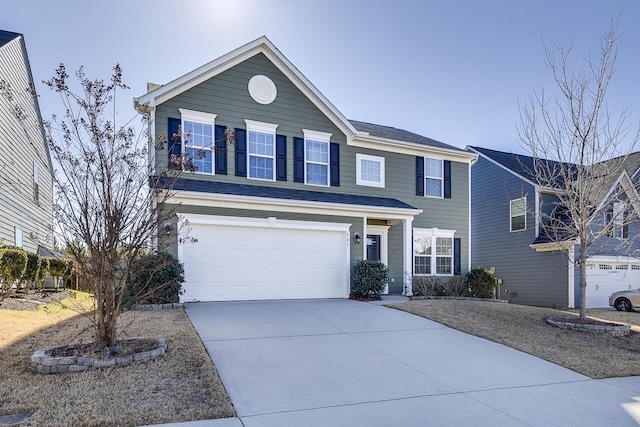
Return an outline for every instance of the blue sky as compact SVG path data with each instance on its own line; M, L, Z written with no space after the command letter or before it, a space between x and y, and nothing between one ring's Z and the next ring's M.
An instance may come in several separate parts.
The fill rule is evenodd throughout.
M633 113L630 125L637 127L640 110L640 0L486 0L392 1L364 0L182 0L48 1L2 0L0 29L24 33L44 119L61 112L58 98L39 82L52 76L57 65L63 61L70 71L82 65L89 77L108 77L115 62L124 68L124 80L131 88L118 105L122 116L133 115L132 99L145 93L147 82L164 84L264 34L347 118L402 128L463 148L470 145L523 153L516 130L519 120L519 105L536 89L555 90L549 69L545 66L543 43L573 43L574 60L598 52L600 38L612 20L624 6L619 29L622 33L616 76L609 91L609 105L616 111L630 105Z

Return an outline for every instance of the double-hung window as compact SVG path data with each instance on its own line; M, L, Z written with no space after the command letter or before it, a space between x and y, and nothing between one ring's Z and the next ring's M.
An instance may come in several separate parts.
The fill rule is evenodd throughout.
M453 259L454 257L454 230L428 229L420 229L416 228L414 231L413 248L414 262L414 275L453 275L454 271Z
M329 158L330 152L330 137L333 134L303 129L304 136L305 164L305 184L323 186L329 186L330 178Z
M444 180L443 175L444 170L443 165L443 159L438 159L426 157L425 160L425 196L441 198L443 195L443 184Z
M249 120L245 120L246 124L248 148L247 152L248 170L248 178L253 179L260 180L275 181L275 161L276 149L275 144L277 124L266 123Z
M215 148L214 131L216 115L202 112L180 109L182 124L182 140L184 149L184 153L188 161L192 162L198 173L214 174L214 170L213 166L215 161Z
M510 231L512 232L526 230L526 198L518 198L510 201Z
M356 184L358 185L385 188L385 157L374 156L357 153L356 156Z

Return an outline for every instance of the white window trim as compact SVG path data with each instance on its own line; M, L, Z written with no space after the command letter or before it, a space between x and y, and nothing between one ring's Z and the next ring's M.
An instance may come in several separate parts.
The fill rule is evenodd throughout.
M385 188L385 157L375 156L357 153L356 154L356 185L375 187L380 188ZM380 180L379 182L364 180L362 178L361 161L366 160L374 162L378 162L380 165Z
M418 276L454 276L454 259L455 255L454 250L454 244L455 230L451 230L434 228L429 229L421 228L413 228L413 240L414 242L416 237L424 237L433 239L431 244L432 252L430 256L430 268L431 274L419 274L415 272L415 258L416 254L414 249L412 252L413 275ZM437 238L447 238L451 239L452 248L451 261L451 274L437 274L437 260L438 256L436 252L436 246Z
M275 181L276 175L276 130L279 124L275 124L245 119L247 138L247 178L252 180L265 181ZM257 154L251 154L249 146L249 132L254 132L268 134L272 135L273 139L273 155L269 156ZM250 168L250 160L252 156L254 157L271 158L273 161L272 179L268 179L251 177Z
M329 187L331 182L330 171L331 167L330 166L331 160L330 143L331 133L317 131L305 129L302 129L304 137L304 145L303 149L305 154L304 159L304 182L306 185L322 187ZM307 140L312 140L318 142L327 144L327 163L313 162L308 160L306 153L307 149ZM307 164L309 163L322 165L326 165L327 169L327 183L323 184L307 183Z
M436 157L432 157L426 156L424 159L424 196L426 197L440 199L444 198L444 159ZM427 161L428 159L441 161L441 174L439 177L427 175ZM427 195L427 187L426 180L429 179L440 179L440 196Z
M526 213L527 205L526 197L520 197L522 198L512 199L510 201L509 208L510 212L509 219L510 232L519 232L526 231L527 229L527 217ZM524 202L524 228L522 229L517 230L513 230L513 220L514 216L512 212L512 203L522 199Z
M194 171L195 174L211 175L215 175L215 169L216 155L214 147L215 147L215 120L218 115L215 114L180 108L179 109L181 116L181 138L182 144L181 149L183 154L185 154L188 145L185 139L184 128L184 124L185 120L210 125L212 126L212 147L196 147L189 144L189 148L200 149L211 152L212 165L211 166L211 172L206 172Z

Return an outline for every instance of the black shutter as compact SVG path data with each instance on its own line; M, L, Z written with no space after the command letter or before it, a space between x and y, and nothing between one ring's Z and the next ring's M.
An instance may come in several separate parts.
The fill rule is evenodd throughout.
M295 137L293 138L294 148L294 182L304 182L304 139Z
M453 261L454 275L461 275L461 239L459 238L454 238L454 252Z
M168 120L167 143L168 165L168 169L181 169L181 165L174 160L177 159L181 156L182 152L182 137L178 134L181 124L181 119L178 119L169 117ZM172 162L172 155L176 157Z
M607 227L609 231L607 233L608 237L613 237L614 233L614 227L612 223L613 219L613 207L609 207L606 212L605 219L605 227Z
M424 157L416 157L416 195L420 196L424 196L425 175L424 166Z
M445 160L444 163L444 198L451 198L451 161Z
M214 145L215 157L215 174L220 174L227 175L227 146L225 132L227 126L215 125L215 140Z
M286 135L276 135L276 180L281 181L287 181L287 158Z
M236 128L235 131L236 136L235 149L235 176L247 177L247 158L246 135L246 130L244 129Z
M340 186L340 147L338 143L330 143L330 186Z

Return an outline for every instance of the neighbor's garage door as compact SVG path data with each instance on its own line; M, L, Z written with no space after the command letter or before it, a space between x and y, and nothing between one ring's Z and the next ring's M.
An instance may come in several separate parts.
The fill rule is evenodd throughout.
M180 255L185 271L184 294L180 297L184 301L217 301L314 298L343 298L348 296L349 255L348 250L348 224L335 224L267 219L193 216L189 218L189 237L197 239L195 243L181 244Z
M640 288L640 263L626 263L599 261L594 261L587 268L587 290L586 294L587 304L587 308L595 308L608 307L608 297L614 292L621 290L635 289Z

